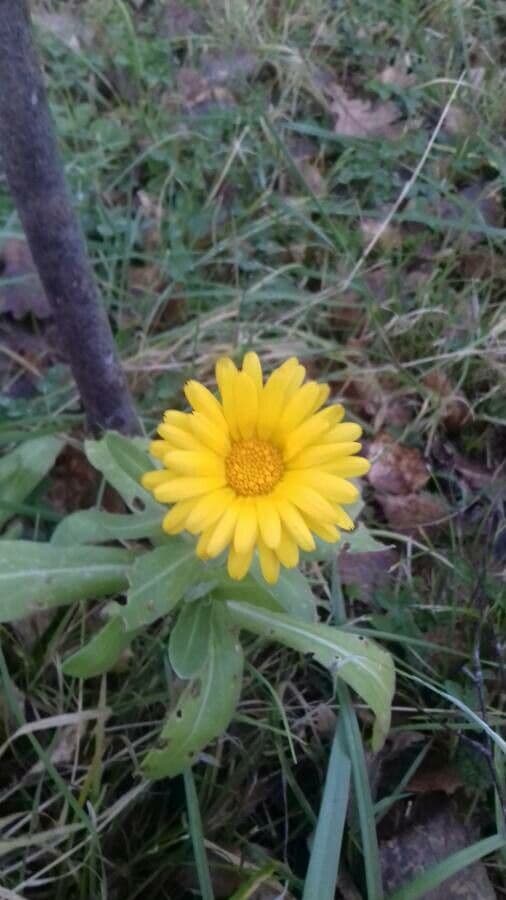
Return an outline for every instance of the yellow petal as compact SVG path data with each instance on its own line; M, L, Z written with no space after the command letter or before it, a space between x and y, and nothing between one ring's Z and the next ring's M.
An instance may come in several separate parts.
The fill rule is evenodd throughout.
M337 506L335 510L335 523L342 529L347 531L351 531L355 528L355 524L353 520L346 511L339 506Z
M235 383L238 373L237 369L232 360L226 357L222 357L217 361L215 369L217 383L221 397L225 418L229 427L230 434L234 439L238 439L239 435L235 411Z
M167 453L170 448L170 446L166 441L162 440L152 440L149 445L149 451L150 455L158 459L162 460L164 455Z
M208 528L201 534L196 546L195 551L198 557L203 560L207 560L209 558L208 551L208 546L210 539L212 535L212 528Z
M320 440L324 434L328 431L328 424L318 413L307 419L295 429L286 435L283 455L286 463L310 445Z
M276 497L276 505L279 512L282 523L301 549L311 551L315 549L315 543L310 531L303 517L294 505L285 499L280 497Z
M309 526L314 533L323 540L328 543L336 543L340 538L340 534L337 528L333 524L329 524L318 521L308 516L307 521Z
M334 509L321 493L300 481L290 480L290 483L285 476L285 480L283 487L285 499L287 499L300 510L318 520L333 522ZM289 476L293 473L287 473Z
M185 529L186 527L186 520L194 505L194 500L187 500L176 503L165 516L162 522L162 527L165 532L169 534L176 534Z
M361 450L361 444L358 442L341 442L343 443L325 444L316 444L305 449L292 458L289 463L289 468L294 469L299 469L320 466L328 468L335 462L339 463L342 458L357 453Z
M345 413L344 407L340 404L334 404L327 407L323 412L327 418L330 426L336 425L340 423L344 417Z
M344 478L349 477L357 477L362 476L368 473L370 469L370 462L366 459L362 457L350 457L341 461L337 461L328 469L333 473Z
M192 434L186 428L182 428L171 425L164 424L158 427L158 431L162 436L167 444L166 451L171 448L194 450L200 449L200 443L196 437Z
M182 500L189 499L220 488L225 486L225 480L221 478L207 477L198 478L186 477L178 477L165 484L163 484L154 489L154 496L160 502L173 503Z
M207 417L220 428L226 428L226 422L222 407L216 397L202 384L194 380L189 380L184 387L184 392L189 404L196 411Z
M194 502L194 506L187 519L187 529L192 533L198 533L206 529L215 523L224 513L235 497L234 493L229 487L218 490L203 496Z
M163 470L155 470L145 473L141 478L141 485L148 490L152 490L159 485L174 478L173 474Z
M238 554L244 554L249 552L254 546L258 530L258 524L256 507L254 501L250 498L244 498L239 501L239 509L237 521L234 534L234 547Z
M266 545L272 549L276 549L281 541L282 533L280 516L275 502L272 497L268 496L258 497L257 504L257 510L259 530L262 538Z
M164 465L169 469L180 474L199 476L223 476L225 471L224 466L224 460L211 451L203 449L198 451L170 450L164 457Z
M244 372L240 372L235 379L234 395L235 405L235 414L240 436L244 439L248 439L252 437L256 429L258 414L258 392L252 379Z
M243 554L239 554L232 545L231 546L228 557L227 567L229 576L235 580L240 580L245 577L251 565L253 550Z
M346 442L353 442L359 439L362 434L362 429L357 423L345 423L334 426L325 436L323 442L327 443Z
M326 498L335 503L353 503L359 498L359 492L355 485L341 477L321 470L313 469L305 469L298 472L291 471L286 474L287 483L295 485L294 491L299 491L301 485L312 488Z
M262 400L259 410L257 429L258 436L265 440L271 436L278 422L286 401L286 397L291 382L298 386L299 377L304 377L304 368L298 364L297 358L290 358L282 366L274 371L269 377L262 393Z
M194 436L209 449L213 451L222 457L226 456L230 450L230 441L228 433L225 428L221 428L198 412L192 414L191 425Z
M188 429L190 415L191 414L176 410L168 410L164 413L163 422L158 429L159 433L163 434L161 430L164 425L173 426L184 429Z
M274 433L277 435L283 435L293 430L307 418L313 411L320 395L320 385L313 381L307 383L298 389L288 401L283 411L280 419Z
M257 389L259 397L263 387L263 379L261 363L257 354L253 352L249 352L244 356L242 369L253 381Z
M277 582L279 575L280 562L276 554L273 550L266 546L264 542L260 539L258 542L258 546L260 565L262 573L265 579L269 584L273 584Z
M287 568L292 568L297 566L299 559L299 549L296 542L287 531L287 530L283 528L280 542L275 551L282 565Z
M235 500L226 510L222 516L213 527L213 534L211 539L207 548L209 555L213 558L219 555L231 541L235 527L239 510L239 504Z

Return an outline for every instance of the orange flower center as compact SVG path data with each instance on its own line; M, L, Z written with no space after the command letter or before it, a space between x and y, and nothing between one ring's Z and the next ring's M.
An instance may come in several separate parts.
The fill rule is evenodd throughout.
M267 442L255 438L234 443L225 462L226 475L228 483L239 496L255 496L269 493L279 481L284 471L282 455L278 448Z

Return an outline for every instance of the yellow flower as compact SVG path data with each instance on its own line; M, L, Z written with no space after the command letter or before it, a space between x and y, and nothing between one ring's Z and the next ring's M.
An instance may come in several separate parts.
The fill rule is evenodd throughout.
M330 543L339 540L339 529L350 530L355 524L342 507L357 500L358 490L347 478L365 474L369 468L368 460L358 456L361 427L354 423L342 423L344 408L338 404L322 408L329 396L329 385L304 380L306 371L296 358L290 358L264 381L260 361L255 353L246 353L240 371L229 358L219 359L215 368L220 400L196 380L187 382L184 392L193 412L167 411L158 430L160 439L152 442L149 450L165 467L145 474L141 482L162 503L174 504L163 520L163 529L171 535L186 530L199 537L195 552L203 559L215 558L228 547L228 572L233 579L242 579L249 570L256 547L263 575L270 584L277 581L280 565L293 568L298 562L300 549L308 551L315 549L314 534Z

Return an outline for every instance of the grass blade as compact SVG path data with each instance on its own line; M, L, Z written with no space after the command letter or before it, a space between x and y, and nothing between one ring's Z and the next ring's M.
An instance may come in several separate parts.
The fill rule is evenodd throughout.
M342 750L338 727L336 726L320 809L303 894L303 900L333 900L336 889L341 848L349 796L351 767L349 758Z
M186 768L183 773L190 834L192 842L194 857L199 883L200 893L202 900L214 900L214 896L208 863L205 848L203 830L197 793L191 768Z

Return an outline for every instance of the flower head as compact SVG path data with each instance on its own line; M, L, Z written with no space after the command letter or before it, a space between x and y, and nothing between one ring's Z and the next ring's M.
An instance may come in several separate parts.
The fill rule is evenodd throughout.
M295 357L288 360L264 380L258 355L247 352L240 371L229 358L220 359L215 367L220 399L197 381L188 381L184 391L192 412L167 411L158 430L160 439L152 441L150 451L165 467L144 474L142 482L158 501L173 505L163 520L163 529L171 535L186 530L199 537L195 552L203 559L216 558L228 547L228 572L233 579L242 579L249 570L256 547L262 572L268 583L276 582L280 566L297 566L300 548L309 552L315 548L314 534L331 543L339 540L339 529L350 530L355 524L342 507L357 500L358 490L347 478L365 474L369 468L368 460L358 456L361 427L353 423L343 423L344 409L340 404L323 407L329 396L329 385L305 381L305 370Z

